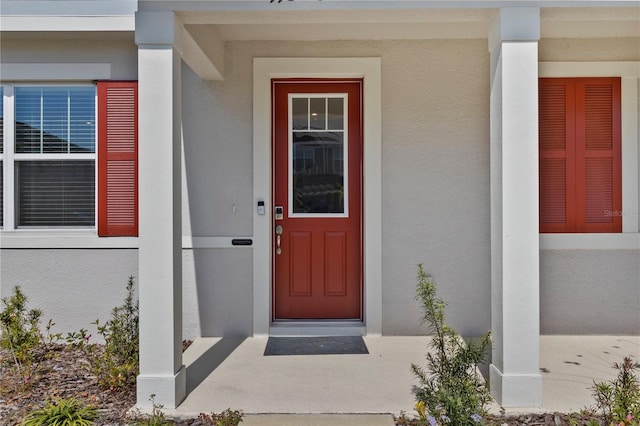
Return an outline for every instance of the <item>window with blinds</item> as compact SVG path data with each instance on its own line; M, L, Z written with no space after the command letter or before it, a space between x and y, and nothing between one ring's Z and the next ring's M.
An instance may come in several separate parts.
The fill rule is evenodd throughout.
M96 97L96 86L47 86L43 87L25 86L14 88L15 128L14 149L15 155L15 227L95 227Z
M4 228L4 87L0 87L0 228Z
M5 232L20 229L87 229L97 231L98 236L138 236L137 147L137 81L101 81L93 84L6 84L0 85L0 193L0 225Z

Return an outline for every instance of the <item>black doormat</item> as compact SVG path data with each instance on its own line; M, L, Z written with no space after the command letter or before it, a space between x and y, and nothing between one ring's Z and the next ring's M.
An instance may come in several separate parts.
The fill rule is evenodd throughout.
M341 354L369 354L368 350L361 336L330 336L328 337L270 337L265 348L264 356L280 355L318 355Z

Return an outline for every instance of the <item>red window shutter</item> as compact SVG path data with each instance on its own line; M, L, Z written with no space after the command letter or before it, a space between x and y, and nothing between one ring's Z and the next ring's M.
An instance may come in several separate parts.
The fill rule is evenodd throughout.
M621 210L622 204L621 175L621 102L620 78L570 78L566 79L544 78L539 80L539 106L540 210L540 232L548 233L555 232L622 232Z
M540 232L548 233L555 232L573 232L575 228L575 185L574 178L575 162L572 154L575 144L575 106L574 85L570 79L540 79L539 84L539 198Z
M137 155L137 82L98 82L98 236L138 236L138 188L137 170L138 166Z
M576 157L576 193L578 209L577 224L577 232L622 232L622 223L620 213L622 208L621 189L621 124L620 105L621 95L619 78L585 78L576 80L577 117L576 130L577 134Z

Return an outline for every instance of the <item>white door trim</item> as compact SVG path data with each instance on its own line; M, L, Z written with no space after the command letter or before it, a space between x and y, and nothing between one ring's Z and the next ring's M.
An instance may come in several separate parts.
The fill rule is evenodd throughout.
M381 182L381 58L254 58L253 65L253 190L254 206L253 233L254 237L253 252L253 336L268 336L271 323L272 301L272 264L271 243L272 203L271 114L272 109L271 82L272 78L363 78L363 135L363 203L364 321L367 335L381 335L382 329ZM257 215L258 201L264 201L265 215Z

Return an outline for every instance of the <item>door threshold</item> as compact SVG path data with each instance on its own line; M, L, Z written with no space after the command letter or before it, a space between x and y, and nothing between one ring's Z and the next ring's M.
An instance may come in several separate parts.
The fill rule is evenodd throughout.
M270 324L269 336L276 337L308 337L331 336L366 336L366 327L362 321L353 321L346 320L342 321L322 320L321 321L307 320L300 321L294 320L279 321L273 322Z

